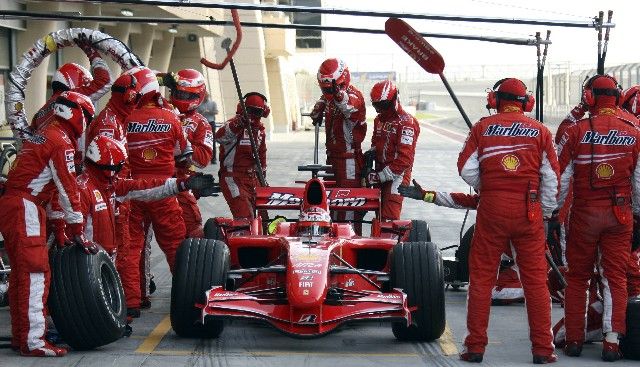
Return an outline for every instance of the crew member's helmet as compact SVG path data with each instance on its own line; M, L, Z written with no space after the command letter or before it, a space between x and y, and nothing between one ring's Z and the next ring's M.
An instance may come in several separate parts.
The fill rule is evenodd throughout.
M68 63L61 66L54 74L52 80L51 87L54 92L69 91L84 86L88 86L93 80L91 73L84 67L75 63Z
M88 124L92 121L95 113L95 108L90 98L82 94L71 91L64 91L56 98L53 109L54 113L58 120L59 120L70 126L72 131L76 138L80 137Z
M384 80L376 83L372 88L370 93L371 99L372 104L375 109L377 113L381 113L385 111L389 111L390 109L397 110L398 92L396 85L392 81L388 80Z
M263 94L256 92L249 92L243 97L248 114L251 119L257 119L264 118L268 117L270 113L270 109L267 103L267 98ZM239 102L237 105L236 114L242 114L242 108Z
M192 69L184 69L177 72L175 78L176 84L176 88L171 91L170 102L182 113L194 110L203 102L206 93L206 89L203 76L199 71Z
M622 104L622 108L631 113L637 117L640 117L640 85L636 85L626 90L623 95Z
M112 177L120 171L125 163L127 158L127 152L125 148L121 143L114 139L103 135L97 135L91 142L86 149L85 160L90 165L100 170L107 177Z
M324 61L320 66L317 75L318 83L325 98L332 98L336 91L335 88L342 89L346 89L350 83L350 73L348 67L342 60L335 58L331 58Z
M606 108L616 108L622 102L621 97L622 91L616 79L609 75L595 75L586 81L583 88L582 102L588 107L597 109Z
M132 70L129 70L120 75L114 82L111 88L112 94L112 98L118 96L123 105L128 106L132 106L138 103L140 97L139 88L139 84L137 80L133 74Z
M152 95L154 96L160 91L160 87L155 73L150 69L146 67L136 67L127 71L132 74L136 79L138 85L139 91L141 98Z

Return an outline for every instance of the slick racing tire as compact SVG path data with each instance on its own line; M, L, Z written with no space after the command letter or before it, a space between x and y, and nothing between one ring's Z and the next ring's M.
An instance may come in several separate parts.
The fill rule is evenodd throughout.
M459 246L456 251L455 255L457 262L457 280L464 282L469 282L469 266L468 264L471 244L475 228L475 223L467 230L463 236Z
M69 246L62 249L53 249L50 254L51 276L51 284L48 303L50 313L56 327L63 341L76 350L90 350L113 342L119 339L124 335L126 322L126 307L125 298L120 278L112 261L108 254L102 250L94 255L89 255L76 246Z
M412 225L407 242L431 242L430 230L427 222L422 220L412 220L410 225Z
M622 353L625 359L640 360L640 297L635 297L628 300L626 320L627 332L624 338L621 342L621 347Z
M393 333L398 340L407 341L432 341L440 337L444 332L446 320L445 315L445 286L442 259L439 249L434 243L426 242L408 242L395 244L391 256L391 268L390 281L393 288L401 288L407 295L408 307L418 307L411 314L412 322L409 327L403 322L393 322L392 327Z
M224 235L220 226L216 222L215 218L211 218L206 221L204 228L204 237L208 239L224 241Z
M205 292L215 286L224 286L229 268L230 256L227 245L223 242L209 239L189 238L183 241L176 254L176 260L175 271L172 282L170 315L172 327L178 336L192 338L216 338L222 333L224 325L222 320L206 318L204 326L201 322L201 310L195 304L205 304Z

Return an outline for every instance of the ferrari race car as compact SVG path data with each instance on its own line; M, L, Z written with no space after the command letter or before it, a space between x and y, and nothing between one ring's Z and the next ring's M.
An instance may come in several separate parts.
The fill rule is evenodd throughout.
M205 225L205 239L186 239L177 252L171 297L171 324L177 334L184 337L216 338L222 333L225 319L250 319L263 321L293 337L316 337L325 335L347 323L367 321L391 320L393 333L398 340L430 341L441 337L445 327L444 275L441 254L436 245L431 242L427 224L423 221L371 221L371 235L367 237L357 236L351 223L332 222L329 213L336 211L375 211L380 214L380 191L372 188L326 189L322 181L313 177L304 187L265 187L256 189L256 210L299 210L299 219L289 220L282 218L271 223L265 234L260 218L242 221L212 217Z

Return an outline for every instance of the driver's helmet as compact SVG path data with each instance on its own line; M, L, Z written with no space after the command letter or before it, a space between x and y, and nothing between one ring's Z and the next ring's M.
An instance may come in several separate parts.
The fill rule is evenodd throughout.
M329 233L331 230L331 218L328 211L318 206L312 206L301 211L298 219L298 223L297 227L299 236L320 236Z

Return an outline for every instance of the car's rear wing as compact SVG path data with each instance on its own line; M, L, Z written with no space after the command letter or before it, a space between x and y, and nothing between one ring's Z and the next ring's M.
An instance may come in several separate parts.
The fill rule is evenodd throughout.
M380 206L380 190L372 188L328 188L326 190L330 211L357 211L361 212L372 211L378 211ZM300 210L304 194L304 187L256 187L256 209L261 210Z

